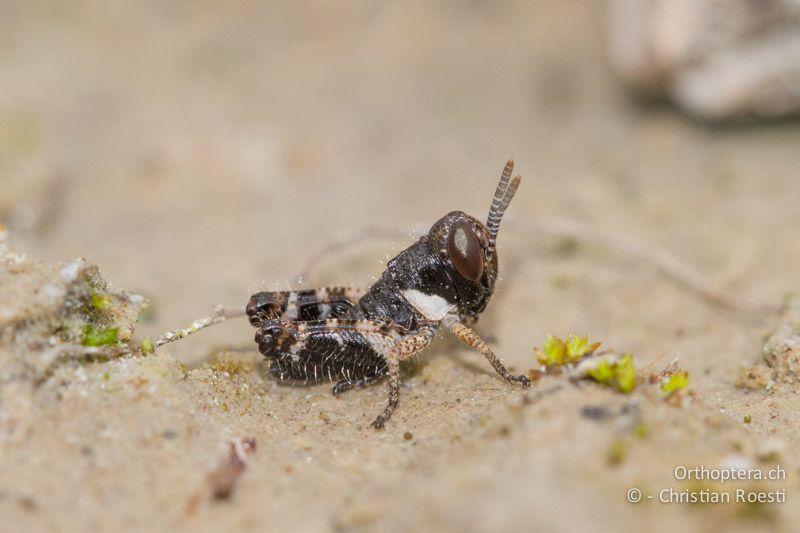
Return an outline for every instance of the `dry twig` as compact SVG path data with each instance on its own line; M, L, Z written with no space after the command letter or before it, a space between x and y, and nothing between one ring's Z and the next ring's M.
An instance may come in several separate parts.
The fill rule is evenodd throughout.
M183 338L215 324L220 323L228 319L246 315L244 308L230 308L219 305L216 306L211 314L205 317L194 320L190 325L182 329L172 331L168 331L161 335L153 344L156 348L163 345Z

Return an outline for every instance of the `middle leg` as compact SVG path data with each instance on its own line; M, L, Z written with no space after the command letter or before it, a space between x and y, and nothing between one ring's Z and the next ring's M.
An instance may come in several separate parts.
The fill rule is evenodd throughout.
M388 402L383 412L371 423L375 429L382 429L386 421L390 418L398 403L399 399L400 373L400 362L410 357L426 348L434 338L435 330L432 326L423 326L418 332L409 334L387 351L386 358L390 386Z

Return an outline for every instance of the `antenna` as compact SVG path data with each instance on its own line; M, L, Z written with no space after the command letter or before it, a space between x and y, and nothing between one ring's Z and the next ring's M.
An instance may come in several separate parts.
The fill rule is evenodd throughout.
M492 202L487 220L487 228L489 231L489 250L494 251L498 232L501 220L521 181L521 176L519 175L511 179L514 166L514 160L509 160L506 164L503 171Z

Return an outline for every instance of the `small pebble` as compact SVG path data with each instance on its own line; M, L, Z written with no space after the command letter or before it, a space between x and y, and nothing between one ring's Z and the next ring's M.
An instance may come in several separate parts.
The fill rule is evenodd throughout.
M597 405L588 405L581 408L581 415L585 418L592 420L599 421L607 419L610 415L609 411L605 407Z
M778 439L768 439L764 441L757 447L756 454L759 460L764 461L775 461L779 459L786 447L784 442Z

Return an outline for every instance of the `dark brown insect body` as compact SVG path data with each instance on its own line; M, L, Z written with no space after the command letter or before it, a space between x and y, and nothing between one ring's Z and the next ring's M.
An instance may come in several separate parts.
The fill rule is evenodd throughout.
M255 339L262 354L273 362L269 371L278 378L314 382L324 378L338 381L332 392L337 394L355 386L363 386L388 374L390 381L389 404L372 424L380 429L391 415L399 399L400 362L423 350L432 340L438 328L444 326L465 343L481 352L506 381L530 386L527 377L511 375L482 339L467 325L474 322L485 308L494 290L498 266L495 243L501 219L520 182L519 175L512 180L513 162L508 161L498 185L486 224L460 211L451 212L435 223L426 235L392 259L379 279L366 291L348 288L326 288L298 291L261 292L253 295L246 308L251 324L258 329Z

